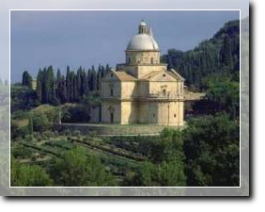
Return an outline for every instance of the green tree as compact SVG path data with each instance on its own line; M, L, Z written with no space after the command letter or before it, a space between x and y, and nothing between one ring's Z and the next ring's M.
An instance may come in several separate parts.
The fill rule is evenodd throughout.
M24 71L22 77L22 85L24 86L28 86L26 87L32 88L32 78L30 74L29 75L28 71Z
M196 102L193 108L197 113L206 114L214 114L222 112L225 112L229 114L230 118L235 119L239 118L239 107L240 103L239 98L239 82L234 80L232 75L230 74L223 75L217 74L211 76L206 78L203 83L206 91L206 95L203 101Z
M152 143L151 154L152 155L151 159L153 163L147 162L141 164L136 174L126 176L124 183L125 185L136 186L186 186L185 165L185 158L183 150L183 140L181 131L175 130L165 129L162 133L159 139L155 140L155 143Z
M53 183L48 174L39 166L33 165L29 165L21 164L13 158L11 158L11 185L14 186L51 186Z
M11 109L12 113L19 110L28 110L38 106L39 104L39 102L35 91L30 88L26 86L14 85L12 85L11 88Z
M32 120L33 130L36 131L41 132L43 131L50 130L52 126L52 123L49 119L44 113L38 112L31 112L31 116L30 114Z
M184 150L186 158L186 166L187 184L191 186L235 186L239 185L239 125L238 121L230 120L227 115L219 115L217 116L208 116L191 119L188 123L187 127L184 131Z
M223 47L221 51L221 55L224 68L225 67L227 67L228 70L231 70L233 68L233 64L232 47L231 40L228 35L226 35L223 42Z
M71 74L70 68L71 67L67 66L66 75L66 89L67 89L66 93L67 93L66 97L67 97L66 101L69 102L70 100L71 86L71 82L72 84L70 77L70 72Z
M168 68L173 68L179 72L185 79L185 81L189 87L193 87L194 90L201 90L201 81L206 77L214 73L224 73L224 72L233 74L238 73L239 69L239 20L235 21L231 21L225 24L211 39L202 41L198 46L193 49L184 52L177 50L173 49L169 49L167 54L162 56L162 60L168 64Z
M180 161L175 158L175 159L168 161L163 161L162 163L158 164L154 164L150 162L146 162L142 164L141 165L135 175L127 177L124 181L125 185L134 186L186 186L186 179L183 161Z
M88 156L84 148L78 147L66 152L63 156L63 160L57 160L55 167L52 172L56 182L58 184L66 186L105 186L116 185L113 177L105 168L97 157L93 156Z
M37 96L40 102L43 102L43 72L40 68L37 76L37 83L36 90Z

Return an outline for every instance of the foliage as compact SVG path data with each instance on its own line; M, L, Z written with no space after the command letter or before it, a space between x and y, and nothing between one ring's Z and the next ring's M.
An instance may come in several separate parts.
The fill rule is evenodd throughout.
M104 77L110 70L109 66L104 67L100 65L97 71L95 70L94 66L87 71L81 67L76 71L71 71L69 66L67 65L66 76L62 75L61 71L57 70L56 78L54 75L54 70L52 66L39 70L37 78L37 95L40 102L46 104L51 104L56 105L64 103L69 103L80 102L83 98L83 96L88 96L88 94L98 91L100 86L100 79Z
M212 39L206 40L200 43L199 46L191 50L185 52L173 49L170 49L166 55L163 55L163 61L167 63L169 67L175 69L185 78L187 83L189 87L194 87L201 90L201 83L203 78L214 73L239 73L239 20L236 21L230 21L214 35Z
M186 166L187 184L193 186L237 186L239 183L239 126L238 121L230 120L227 115L220 115L218 116L208 116L191 119L188 124L188 126L184 131L184 150L186 158Z
M203 80L203 86L206 91L206 96L204 100L196 103L195 104L193 109L201 114L215 114L220 112L224 112L228 113L231 118L235 119L239 117L239 107L240 103L239 98L239 82L233 79L233 76L229 75L222 75L218 74L216 75L212 75Z
M68 122L72 123L89 122L90 120L90 116L89 107L81 104L77 104L79 105L66 106L63 108L62 121L63 122L68 123Z
M186 186L186 177L184 171L184 162L185 156L184 156L182 147L183 145L181 131L175 130L165 129L158 140L154 143L152 143L152 159L153 163L149 162L146 162L141 165L140 168L135 175L129 175L125 180L125 185L150 186Z
M33 128L34 131L38 131L42 132L43 131L50 130L52 126L52 125L47 116L48 115L42 114L44 113L31 112L31 116Z
M11 149L12 156L17 159L22 159L31 157L31 156L33 153L33 151L29 148L21 146L17 146L19 147L15 147Z
M49 176L40 166L34 165L29 165L21 164L18 162L13 158L11 160L11 185L14 186L50 186L52 185L52 181Z
M94 156L88 156L83 148L77 147L65 153L62 160L58 159L56 165L52 171L52 175L53 175L57 184L68 186L106 186L115 185L114 179L112 175L107 171L106 171L104 166L103 166L98 158Z
M11 100L12 98L11 105L11 109L12 113L19 110L29 110L39 105L39 102L36 94L35 91L30 88L26 86L16 85L12 85L11 88Z
M22 77L22 86L26 86L32 89L32 78L30 74L29 75L28 71L24 71Z

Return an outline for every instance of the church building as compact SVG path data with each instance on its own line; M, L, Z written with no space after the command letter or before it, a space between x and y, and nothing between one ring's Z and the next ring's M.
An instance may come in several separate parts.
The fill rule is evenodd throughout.
M129 124L152 124L159 125L182 126L184 123L184 79L173 69L167 71L167 64L160 63L160 51L151 29L144 21L141 21L138 29L138 33L132 37L125 51L126 61L124 64L118 64L116 70L112 70L102 79L100 93L102 102L101 105L101 119L102 123L112 123L124 125Z

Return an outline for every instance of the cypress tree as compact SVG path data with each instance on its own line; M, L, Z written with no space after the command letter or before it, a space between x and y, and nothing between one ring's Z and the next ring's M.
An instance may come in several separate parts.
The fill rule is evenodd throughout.
M70 75L71 73L70 68L71 67L67 66L66 79L66 101L68 102L70 101L71 91L71 82Z
M43 103L43 72L40 68L37 76L37 85L36 90L37 96L40 102Z
M230 72L231 68L232 70L233 64L232 47L231 40L229 37L230 36L225 36L223 43L223 47L221 51L222 59L222 61L225 67L227 67Z
M24 71L22 77L22 85L26 86L30 88L32 88L32 79L31 75L27 72L29 71Z

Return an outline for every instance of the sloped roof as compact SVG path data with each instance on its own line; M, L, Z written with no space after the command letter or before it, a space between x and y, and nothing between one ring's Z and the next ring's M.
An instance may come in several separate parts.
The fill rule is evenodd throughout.
M176 71L174 69L170 69L171 72L177 76L179 80L184 81L185 79Z
M135 77L131 75L126 72L122 71L116 71L118 72L114 72L114 73L120 81L134 81L138 79L136 78Z
M106 75L102 80L103 81L110 81L108 80L115 81L135 81L138 79L124 71L117 71L111 70L111 72ZM111 76L112 74L113 76L113 77Z
M165 74L171 77L177 81L182 81L185 79L181 77L177 72L165 71L154 71L141 78L144 80L150 81L155 80L155 79L158 75Z

